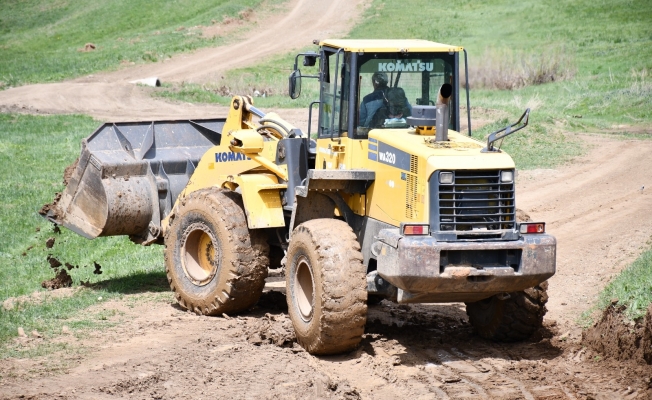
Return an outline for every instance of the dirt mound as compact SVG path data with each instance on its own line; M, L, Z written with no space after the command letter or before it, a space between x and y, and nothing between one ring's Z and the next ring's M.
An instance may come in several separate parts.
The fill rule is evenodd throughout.
M254 323L246 328L245 332L245 336L248 342L255 345L269 344L273 344L280 347L291 347L296 340L292 323L288 316L284 314L278 314L276 315L267 313L261 318L254 320Z
M79 48L78 51L83 52L87 52L94 51L97 47L95 44L91 43L86 43L83 48Z
M616 301L603 312L601 320L597 322L590 328L583 333L582 344L608 357L624 361L632 360L638 363L652 364L652 305L649 306L645 317L632 323L624 317L625 306L619 306Z
M71 277L65 269L61 269L56 274L55 278L48 280L43 281L41 284L42 287L46 289L58 289L67 287L71 287L73 282ZM55 258L51 260L56 260Z

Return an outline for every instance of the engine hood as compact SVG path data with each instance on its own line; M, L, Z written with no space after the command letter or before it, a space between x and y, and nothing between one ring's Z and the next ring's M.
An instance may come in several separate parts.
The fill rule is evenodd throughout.
M451 130L449 134L449 140L444 142L435 142L435 137L419 135L414 129L385 129L370 131L369 140L384 144L403 151L407 153L427 160L427 166L426 173L428 177L436 170L448 169L452 170L469 169L513 169L515 165L511 157L503 152L481 152L485 145L478 140Z

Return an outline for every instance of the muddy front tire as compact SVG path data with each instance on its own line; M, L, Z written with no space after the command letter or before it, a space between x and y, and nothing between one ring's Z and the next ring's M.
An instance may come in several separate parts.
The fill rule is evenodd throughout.
M234 192L211 188L195 191L182 201L178 210L165 237L165 262L168 281L178 301L181 306L198 314L209 315L240 312L254 306L262 293L267 273L269 249L262 232L248 230L240 195Z
M343 221L331 219L316 219L301 224L293 232L287 253L286 270L286 283L289 314L294 326L298 342L311 354L335 354L352 350L358 345L363 335L366 322L366 273L359 245L351 228Z
M539 285L524 291L510 293L508 298L498 295L476 302L466 304L466 309L469 320L477 334L485 338L502 342L513 342L527 339L542 326L544 316L547 311L545 305L548 300L547 289L548 283L544 282Z

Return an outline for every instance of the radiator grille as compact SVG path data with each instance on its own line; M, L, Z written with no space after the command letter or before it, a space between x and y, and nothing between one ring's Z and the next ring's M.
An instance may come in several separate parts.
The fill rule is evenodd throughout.
M439 222L441 231L459 231L513 229L515 218L514 183L500 183L500 170L468 171L460 170L453 172L454 179L452 184L439 184Z
M410 157L410 172L406 177L406 218L410 219L414 219L416 216L417 190L418 180L418 158L412 154Z

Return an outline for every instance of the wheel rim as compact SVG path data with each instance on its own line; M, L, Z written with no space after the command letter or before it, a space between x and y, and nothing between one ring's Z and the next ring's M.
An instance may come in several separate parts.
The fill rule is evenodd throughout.
M195 226L191 226L186 237L181 257L184 270L187 276L195 285L202 286L211 281L217 271L216 252L212 237L203 227Z
M314 305L314 284L311 267L309 261L306 256L302 256L297 260L296 271L294 278L295 300L300 315L303 320L307 322L311 320L313 313Z

